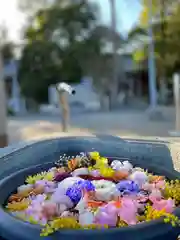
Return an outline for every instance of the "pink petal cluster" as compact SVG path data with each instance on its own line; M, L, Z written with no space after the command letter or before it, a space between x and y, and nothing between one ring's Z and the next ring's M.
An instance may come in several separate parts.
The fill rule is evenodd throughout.
M120 217L120 219L127 223L129 225L135 225L137 222L137 217L136 219L138 209L138 205L136 201L132 199L125 197L123 198L122 199L121 204L122 204L120 208L119 209L118 214Z

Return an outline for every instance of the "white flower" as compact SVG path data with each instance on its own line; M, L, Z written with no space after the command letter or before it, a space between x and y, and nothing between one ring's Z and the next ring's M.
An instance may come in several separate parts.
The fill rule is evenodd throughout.
M148 178L148 177L145 172L137 171L133 172L129 177L129 179L135 182L141 187L147 182Z
M115 160L111 163L111 167L115 170L120 171L128 171L128 172L132 170L133 167L131 163L129 163L129 161L120 162L119 160Z
M58 188L60 188L66 190L70 187L75 183L83 179L79 178L80 177L69 177L65 179L59 183L58 184Z
M95 195L97 200L102 201L110 201L113 197L118 195L119 192L116 187L116 184L110 181L104 180L94 180L93 182L92 180L93 185L94 185L96 190L95 191Z
M121 169L123 165L122 164L119 160L114 160L111 164L112 169L116 170L120 170Z
M72 176L75 177L79 176L80 175L89 175L89 170L86 168L81 168L77 169L72 172Z

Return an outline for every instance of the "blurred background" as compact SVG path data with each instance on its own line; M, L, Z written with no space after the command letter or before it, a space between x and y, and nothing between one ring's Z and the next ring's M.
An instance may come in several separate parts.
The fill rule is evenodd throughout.
M175 129L175 112L173 79L179 77L180 63L180 0L30 0L9 0L0 2L0 121L0 146L3 146L25 140L42 139L51 137L73 135L86 135L95 132L107 133L130 138L171 138L169 132ZM70 127L68 133L63 133L61 127L62 113L58 95L54 85L60 82L66 82L76 89L76 95L67 97L70 110Z

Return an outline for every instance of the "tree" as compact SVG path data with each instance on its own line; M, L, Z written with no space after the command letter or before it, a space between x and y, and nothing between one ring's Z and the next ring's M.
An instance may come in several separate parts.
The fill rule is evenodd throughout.
M19 77L22 88L22 92L28 97L32 97L39 102L43 102L47 100L47 89L49 85L61 80L71 82L79 82L84 72L83 67L81 63L91 56L93 52L99 53L100 49L100 42L98 37L92 34L97 22L96 12L97 7L86 2L83 1L78 4L72 4L62 8L54 5L47 9L42 9L37 12L34 19L33 24L30 25L25 33L27 44L24 49L20 63Z
M60 71L59 64L55 62L54 57L54 53L58 55L58 50L57 46L47 42L43 41L35 41L31 44L25 46L22 53L22 57L20 61L20 65L19 72L18 76L21 87L22 92L27 98L31 98L39 102L47 102L48 94L48 86L55 83L59 81Z
M156 63L159 82L160 84L160 90L162 101L164 96L164 88L168 81L168 77L173 73L175 69L174 70L175 65L178 66L177 62L179 61L179 41L176 39L179 39L179 18L180 14L179 9L180 5L177 0L172 1L166 0L159 0L161 1L153 0L153 26L155 50ZM141 13L139 26L131 32L130 36L131 38L139 36L148 36L147 32L148 22L148 15L147 0L144 0L144 7ZM136 61L144 61L144 59L147 59L147 44L144 44L144 47L134 52L134 56Z

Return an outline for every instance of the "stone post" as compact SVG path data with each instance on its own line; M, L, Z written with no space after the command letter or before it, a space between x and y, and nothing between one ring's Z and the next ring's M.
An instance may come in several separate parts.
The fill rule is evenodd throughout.
M3 65L1 57L1 54L0 56L0 148L4 147L8 145L7 128L7 112L6 99L5 86L3 76Z
M68 132L69 124L69 105L67 97L67 93L64 91L60 91L59 94L59 102L61 107L62 119L62 128L63 132Z

